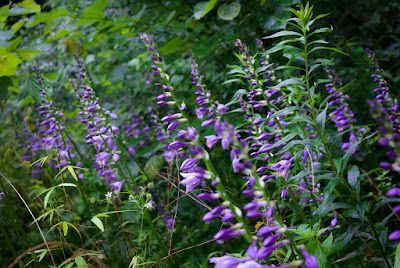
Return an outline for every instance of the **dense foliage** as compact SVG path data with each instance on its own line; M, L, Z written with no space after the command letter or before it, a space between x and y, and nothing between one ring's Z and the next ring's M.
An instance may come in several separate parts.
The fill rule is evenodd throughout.
M0 138L0 262L2 266L37 267L226 267L400 267L400 155L400 123L396 89L400 87L399 43L400 5L395 1L319 1L303 2L295 0L205 1L44 1L24 0L0 6L0 96L1 106Z

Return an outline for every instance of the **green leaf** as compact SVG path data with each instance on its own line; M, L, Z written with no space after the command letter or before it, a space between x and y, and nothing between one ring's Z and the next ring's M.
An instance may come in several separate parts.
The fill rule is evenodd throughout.
M219 0L210 0L212 1L204 2L200 2L195 5L194 9L194 13L193 15L196 20L200 20L202 18L213 9L218 1Z
M99 218L95 216L95 218L94 216L91 220L103 233L104 231L104 226L102 222Z
M41 12L41 8L39 4L38 4L33 0L25 0L22 2L17 4L17 5L27 9L32 10L37 13Z
M17 64L18 65L22 63L22 61L17 56L12 53L3 53L4 50L0 50L0 77L5 76L12 76L16 75ZM0 49L2 49L1 46Z
M4 77L0 77L0 101L6 101L8 96L8 89L9 87L13 87L13 83L11 78L7 76L2 76Z
M72 166L68 166L67 168L68 170L76 181L78 181L78 178Z
M329 252L328 251L333 242L333 238L332 231L329 236L326 238L322 244L322 246L325 252Z
M309 36L311 36L313 34L321 33L330 32L334 29L331 28L322 28L318 29L312 32Z
M337 169L337 176L340 172L341 168L343 159L341 158L336 158L338 159L333 159L335 165Z
M360 172L357 166L355 165L349 170L348 175L348 181L349 185L353 187L357 184L357 180L360 174Z
M319 50L329 50L339 53L349 56L347 53L343 52L340 50L336 48L330 47L316 47L312 49L306 54L310 55L313 52Z
M324 110L318 115L316 119L316 123L317 123L321 131L322 136L324 134L326 119L326 113L328 108L328 104L327 104Z
M88 266L84 259L82 258L84 257L79 256L75 258L75 262L76 264L79 268L88 267Z
M25 22L25 21L26 20L22 19L20 20L11 26L11 28L14 32L15 33L22 27Z
M39 262L41 262L41 261L47 253L49 251L46 250L42 252L39 256Z
M209 2L207 2L203 1L205 2L200 2L195 5L194 8L194 13L193 15L196 20L200 20L205 10L208 5Z
M277 85L273 87L270 88L278 88L289 85L298 84L302 84L304 83L300 80L295 78L290 78L281 82Z
M83 13L81 17L85 19L98 20L104 18L105 14L103 10L106 6L107 4L107 0L95 0L92 6L85 8Z
M229 20L233 20L235 18L239 15L241 9L241 5L240 4L236 2L232 2L231 4L224 4L220 5L217 11L218 15L221 19L229 21Z
M46 208L51 194L55 189L56 188L51 188L53 189L49 190L44 199L44 208Z
M69 23L71 22L71 18L68 16L61 16L63 17L59 17L51 22L49 29L49 33L54 36L55 35L66 28Z
M45 25L43 36L47 35L50 31L51 26L54 21L61 17L66 16L68 15L68 11L64 9L54 9L56 10L52 10L48 15L49 16L45 16L47 21L46 26Z
M136 256L134 256L131 261L128 267L129 268L136 268L137 263L138 261L138 257Z
M202 13L201 18L203 17L213 9L218 1L219 0L212 0L210 1L209 1L204 11L203 10L203 15Z
M28 91L29 95L33 97L37 102L40 102L41 98L39 94L39 91L40 85L38 81L37 77L33 76L28 76L30 77L24 77L20 79L20 84L22 84L27 91Z
M60 187L77 187L75 184L71 183L62 183L56 186Z
M34 11L23 7L17 6L14 7L8 10L8 12L6 12L6 15L11 16L17 16L29 14L35 13Z
M62 228L63 230L64 236L67 236L68 230L68 226L67 222L63 222L62 224Z
M297 36L301 36L303 35L299 33L294 31L280 31L276 33L269 36L263 37L261 38L263 39L267 39L279 37L285 36L289 36L293 35Z

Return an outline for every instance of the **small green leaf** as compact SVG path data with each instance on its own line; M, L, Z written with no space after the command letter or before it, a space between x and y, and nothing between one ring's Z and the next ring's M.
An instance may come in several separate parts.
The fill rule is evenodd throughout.
M68 230L68 224L65 222L62 223L62 227L64 235L65 236L67 236Z
M56 19L50 24L49 31L51 35L54 35L65 29L70 22L71 22L71 18L68 16L61 16L63 17L59 17Z
M201 2L197 3L194 7L194 13L193 15L196 20L200 20L202 18L213 9L218 1L219 0L210 0L212 1L205 2Z
M202 16L202 15L204 12L208 4L208 2L207 2L203 1L205 2L200 2L195 5L194 8L194 13L193 15L196 20L199 20Z
M88 266L84 259L82 258L84 257L79 256L75 258L75 262L78 267L81 268L88 267Z
M3 76L12 76L16 75L17 64L18 65L22 63L22 61L17 56L12 53L3 53L1 50L0 53L0 59L1 63L0 64L0 68L1 72L0 73L0 77Z
M72 166L68 166L67 168L68 170L76 181L78 181L78 178Z
M349 170L348 175L348 181L349 185L353 187L357 184L357 180L360 174L360 172L357 166L355 165Z
M277 85L273 87L270 88L278 88L289 85L298 84L303 84L303 82L302 81L295 78L291 78L287 79L281 82Z
M57 186L59 187L77 187L75 184L71 183L62 183Z
M280 31L276 33L269 36L263 37L261 38L263 39L267 39L279 37L286 36L290 36L294 35L297 36L301 36L303 35L299 33L294 31L289 31L283 30L285 31Z
M47 253L49 251L46 250L42 252L39 256L39 262L41 262L41 261Z
M44 199L44 208L46 208L51 194L54 190L56 188L53 188L50 190L49 191L46 195Z
M43 34L44 36L48 34L49 33L51 28L54 21L61 17L66 16L68 15L68 11L64 9L55 9L51 11L47 17L46 15L47 21L46 25L44 28L44 32Z
M231 4L224 4L220 5L217 12L219 17L224 20L228 20L228 21L232 20L238 16L240 12L241 8L241 6L240 4L236 2L232 2Z
M316 119L316 123L317 123L321 131L322 136L324 134L326 119L326 114L328 107L328 103L327 105L323 111L318 115Z
M138 257L136 256L134 256L131 261L128 267L129 268L136 268L137 263L138 261Z
M41 98L39 94L39 91L40 85L37 78L32 75L32 76L27 77L23 78L20 79L20 82L32 97L38 102L40 102Z
M328 28L321 28L319 29L318 29L312 32L309 36L313 34L321 33L330 32L334 29Z
M25 22L25 21L26 20L22 19L12 25L11 28L14 32L15 33L22 27Z
M322 246L325 252L328 252L329 249L332 244L333 240L333 236L331 232L330 235L326 238L322 244Z
M340 50L336 48L330 47L316 47L312 49L308 52L308 56L309 55L313 52L319 50L329 50L339 53L349 56L347 53L343 52Z
M17 4L17 5L27 9L32 10L37 13L41 12L41 6L38 4L33 0L25 0L22 2Z
M107 4L107 0L95 0L92 6L85 8L83 13L81 17L87 19L99 20L103 18L104 18L105 14L103 10L106 6Z
M341 158L336 158L338 159L333 159L335 165L337 169L337 176L340 172L341 168L343 159Z
M104 226L102 222L99 218L95 216L95 218L94 216L91 220L103 233L104 231Z

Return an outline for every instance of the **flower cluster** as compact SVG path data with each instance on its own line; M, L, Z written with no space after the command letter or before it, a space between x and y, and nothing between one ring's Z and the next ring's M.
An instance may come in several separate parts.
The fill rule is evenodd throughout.
M37 75L38 82L40 86L39 90L41 99L41 104L38 108L40 117L39 122L40 127L39 134L42 140L41 147L48 152L54 149L57 149L55 163L54 165L52 160L49 161L49 165L57 169L62 168L68 165L70 158L68 150L68 144L64 143L62 136L62 132L64 129L63 125L59 123L59 119L65 115L60 111L56 110L53 105L53 101L47 96L47 90L51 87L48 85L44 88L43 82L45 80L42 76L40 71L35 66L34 69Z
M331 69L325 64L324 70L328 78L333 80L325 85L326 89L330 95L329 96L329 101L328 105L331 107L336 105L335 111L331 112L329 116L333 118L330 119L334 122L339 133L351 128L349 142L345 142L342 146L342 150L346 150L353 144L358 140L355 133L353 123L357 122L354 116L354 114L350 109L348 104L346 101L350 97L344 94L343 90L341 90L343 83L342 79L338 76L335 69ZM353 149L352 153L355 154L359 151L359 147L357 146ZM363 132L367 131L363 128L359 128L358 131Z
M113 189L120 191L121 188L124 181L117 182L117 170L111 166L120 160L120 152L115 141L119 133L119 129L115 126L110 124L106 116L114 120L118 119L117 115L110 112L100 106L98 97L96 98L94 90L89 86L85 86L86 72L83 63L78 56L74 56L77 62L80 70L77 74L78 84L73 80L71 78L70 82L76 93L77 100L79 101L79 107L81 110L78 114L83 117L80 121L87 126L87 130L89 133L86 137L86 144L92 144L97 152L95 156L96 157L95 164L99 175L104 178L107 184L113 183ZM83 174L77 174L82 180ZM89 78L89 83L91 82L91 78Z
M382 74L383 70L380 68L375 59L375 54L370 49L366 49L367 55L372 61L372 69L376 72L370 76L374 78L374 82L378 83L379 87L373 90L374 92L379 93L376 97L374 101L368 101L368 106L370 107L372 116L379 122L379 131L382 136L378 139L378 143L383 146L389 147L390 149L386 154L392 163L388 162L381 162L380 164L383 168L400 172L400 149L399 116L398 112L399 108L397 101L392 99L389 94L389 89L385 80L383 79Z

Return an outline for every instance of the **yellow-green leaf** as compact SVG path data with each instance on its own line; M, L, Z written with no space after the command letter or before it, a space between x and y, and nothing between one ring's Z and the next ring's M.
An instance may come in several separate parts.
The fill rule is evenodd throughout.
M23 2L16 4L19 6L21 6L27 9L29 9L35 11L37 13L41 12L41 8L39 4L38 4L33 0L24 0Z
M75 258L75 262L79 268L88 267L88 266L84 259L80 256L79 256Z
M46 195L44 199L44 208L46 208L49 200L49 198L51 194L54 190L56 188L52 188Z
M11 26L11 28L14 32L15 33L22 27L25 22L25 21L26 20L22 19L20 20Z
M39 50L35 49L18 49L16 51L23 61L24 60L32 60L35 56L37 54L41 54L43 53Z
M19 58L12 53L8 53L4 54L0 54L0 57L2 61L2 63L0 63L0 77L3 76L12 76L16 74L16 71L17 65L21 64L22 62Z
M103 233L104 231L104 227L102 222L99 218L95 216L95 218L94 216L91 220Z
M64 221L62 225L64 236L67 236L68 230L68 224L65 222Z
M72 166L68 166L67 168L68 170L74 178L77 182L78 180L78 178Z

